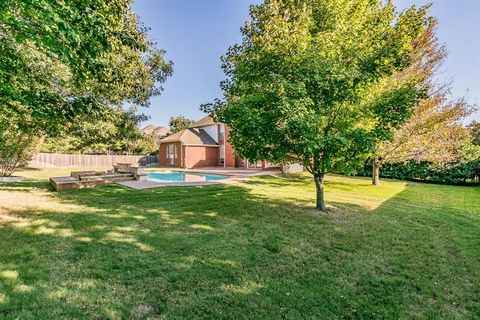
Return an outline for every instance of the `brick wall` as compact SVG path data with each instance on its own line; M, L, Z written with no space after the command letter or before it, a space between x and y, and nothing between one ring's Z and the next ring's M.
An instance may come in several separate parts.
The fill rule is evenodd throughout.
M188 146L185 148L186 152L186 166L189 168L197 167L218 166L219 158L219 147L197 146Z
M234 150L232 146L229 141L229 130L228 126L225 126L225 166L228 167L235 167L235 158L236 158Z

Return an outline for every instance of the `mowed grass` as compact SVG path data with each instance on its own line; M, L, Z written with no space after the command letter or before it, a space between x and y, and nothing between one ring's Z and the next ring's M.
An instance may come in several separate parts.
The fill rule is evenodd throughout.
M108 319L245 318L272 319L391 318L445 319L480 318L480 188L446 186L385 180L380 187L370 187L368 179L331 176L327 178L326 195L331 211L328 215L314 211L314 185L308 175L257 177L245 183L199 187L173 187L138 191L112 185L96 189L56 193L49 190L46 181L0 184L0 319L72 319L87 318ZM35 172L37 178L45 178L44 172Z

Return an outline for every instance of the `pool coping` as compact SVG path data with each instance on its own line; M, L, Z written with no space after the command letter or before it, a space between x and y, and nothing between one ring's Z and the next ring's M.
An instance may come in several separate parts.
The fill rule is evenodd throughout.
M276 171L260 171L253 173L249 172L241 173L229 173L225 172L219 173L214 173L210 171L206 170L205 171L199 170L171 170L174 171L179 171L183 172L196 173L228 176L228 178L220 180L203 181L191 182L170 182L170 183L151 181L152 180L136 181L132 181L118 182L117 184L133 189L139 190L146 189L164 187L174 187L197 186L203 186L223 184L230 184L238 182L247 181L250 177L260 175L270 175L275 174L280 172ZM155 172L156 171L151 171L148 173Z

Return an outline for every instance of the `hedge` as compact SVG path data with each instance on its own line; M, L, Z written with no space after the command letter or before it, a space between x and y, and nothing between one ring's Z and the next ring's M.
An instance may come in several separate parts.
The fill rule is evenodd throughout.
M388 178L413 181L419 181L457 185L480 184L480 158L469 162L461 163L437 164L429 162L417 162L413 161L402 163L391 163L383 164L380 171L380 176L384 178ZM356 173L360 176L372 176L372 166L370 161Z

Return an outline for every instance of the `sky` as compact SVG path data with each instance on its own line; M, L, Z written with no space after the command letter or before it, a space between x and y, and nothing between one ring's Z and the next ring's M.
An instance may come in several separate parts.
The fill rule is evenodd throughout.
M157 126L167 126L170 116L182 115L196 121L205 115L198 108L203 103L207 103L223 96L218 83L224 79L219 58L229 47L241 40L240 28L249 17L248 10L250 5L261 2L258 0L134 0L133 11L140 16L145 25L151 28L149 33L150 39L157 42L158 47L167 50L166 58L174 62L174 73L164 85L164 91L161 96L152 98L150 107L140 111L152 117L142 125L153 124ZM465 97L470 104L480 105L480 0L393 0L394 4L401 9L413 5L432 4L430 13L439 20L437 33L439 40L447 46L448 56L438 76L440 80L452 81L452 97ZM480 121L480 111L478 111L467 120L475 119Z

